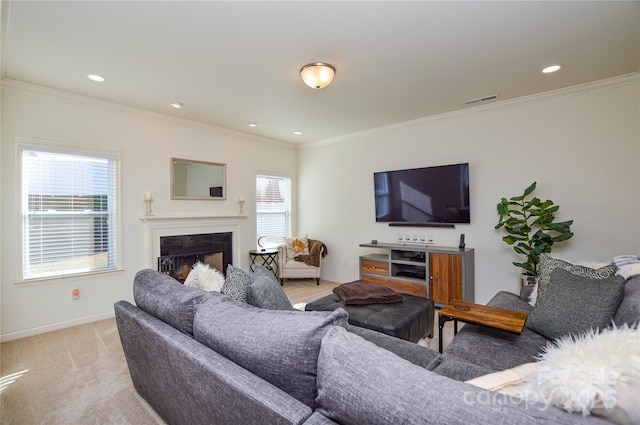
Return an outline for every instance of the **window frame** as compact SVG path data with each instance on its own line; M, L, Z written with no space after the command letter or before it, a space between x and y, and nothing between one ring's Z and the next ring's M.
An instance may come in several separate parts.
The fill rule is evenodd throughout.
M123 258L122 249L122 210L121 171L122 167L121 152L105 150L39 139L16 137L16 192L15 196L16 222L17 235L15 239L18 246L16 259L14 284L19 285L29 285L74 280L85 277L119 272L123 271L122 262ZM25 251L25 235L24 230L25 220L23 208L23 153L25 151L36 151L114 160L115 164L115 199L116 205L113 215L114 227L113 240L113 249L115 257L114 266L108 269L94 270L72 273L66 273L50 276L25 277L24 273Z
M289 183L289 189L288 210L286 211L287 217L287 225L286 234L282 237L291 237L294 224L294 202L293 198L294 188L294 183L293 178L289 175L281 173L269 172L260 172L256 172L254 183L256 184L254 197L256 216L256 221L255 234L256 240L260 239L262 235L258 234L258 215L262 213L258 211L257 199L258 193L257 181L259 177L270 177L284 179L288 179ZM278 245L282 244L283 240L277 243L271 243L265 244L262 241L263 247L261 248L270 249L276 249Z

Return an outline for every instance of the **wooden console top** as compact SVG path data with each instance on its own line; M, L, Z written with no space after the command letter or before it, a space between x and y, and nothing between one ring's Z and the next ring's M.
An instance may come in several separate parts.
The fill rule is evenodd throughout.
M527 318L527 313L510 310L478 304L457 300L453 300L451 304L447 305L439 310L439 315L447 317L454 320L459 320L464 322L477 324L520 334L522 331Z

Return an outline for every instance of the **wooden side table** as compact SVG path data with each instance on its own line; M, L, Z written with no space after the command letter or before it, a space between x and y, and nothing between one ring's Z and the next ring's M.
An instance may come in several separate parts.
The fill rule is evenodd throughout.
M250 261L250 268L251 272L255 272L256 259L260 259L260 263L256 264L263 266L272 272L278 280L278 253L277 249L265 249L263 250L253 250L249 251Z
M521 333L527 318L527 313L510 310L478 304L457 300L453 300L451 304L447 305L439 310L439 352L442 353L443 349L442 333L444 324L449 321L454 320L454 336L458 331L457 321L460 321L503 330L517 334Z

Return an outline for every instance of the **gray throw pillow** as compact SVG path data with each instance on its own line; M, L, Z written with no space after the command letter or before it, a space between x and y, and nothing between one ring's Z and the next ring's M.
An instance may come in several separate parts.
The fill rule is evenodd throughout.
M617 311L614 319L617 326L622 326L626 323L630 328L640 323L640 275L637 275L628 279L625 284L625 290L623 299Z
M554 270L559 268L570 272L575 275L595 279L606 279L616 274L616 269L614 265L610 265L596 269L579 265L575 265L566 261L552 257L546 254L541 254L538 266L537 299L542 298L549 285L551 278L551 274Z
M248 288L248 303L256 307L273 310L294 310L293 306L279 283L272 274L270 276L266 275L261 275L257 276L254 274L252 281Z
M624 279L619 276L614 276L604 279L594 279L587 277L575 275L570 271L559 268L552 271L549 284L529 315L525 326L549 339L555 339L565 335L577 335L590 329L602 329L610 326L623 297L624 291Z
M322 338L328 330L335 326L348 327L348 313L343 309L338 309L332 312L315 312L268 310L254 307L214 293L198 307L194 321L194 338L203 344L286 392L311 408L315 408L317 364L318 355Z
M241 269L229 264L227 268L225 282L220 292L238 301L247 302L248 288L251 282L251 276Z

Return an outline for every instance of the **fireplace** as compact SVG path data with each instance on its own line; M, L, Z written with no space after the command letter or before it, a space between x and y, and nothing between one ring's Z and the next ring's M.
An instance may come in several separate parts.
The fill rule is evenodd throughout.
M205 263L224 274L228 265L233 263L232 232L196 234L160 236L160 255L157 260L157 270L181 281L185 280L192 266L197 262Z
M198 260L216 265L220 264L221 272L225 274L228 264L241 268L243 257L239 251L241 236L241 224L248 216L228 214L230 215L205 215L145 216L140 218L145 224L147 244L147 267L156 269L161 271L161 265L169 261L160 261L160 257L173 256L173 264L170 273L174 273L182 264L190 268ZM211 235L222 236L222 241L216 241L211 237L202 235ZM179 237L175 239L167 239L168 243L160 241L167 237ZM163 265L167 268L168 264Z

